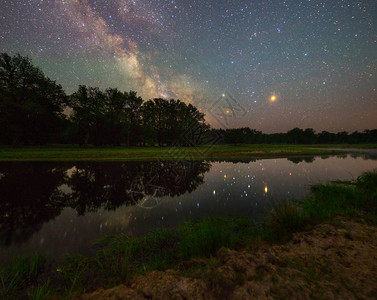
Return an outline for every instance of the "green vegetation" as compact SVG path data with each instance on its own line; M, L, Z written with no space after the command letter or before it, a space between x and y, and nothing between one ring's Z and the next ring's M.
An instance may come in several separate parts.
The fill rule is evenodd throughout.
M36 283L43 270L46 263L46 259L39 255L32 257L24 257L17 260L13 262L9 265L4 268L0 268L0 297L4 299L11 295L15 295L15 293L20 287L27 286L31 286Z
M104 238L95 245L96 249L95 254L89 257L78 255L68 257L57 264L47 264L45 260L40 257L29 259L22 259L0 270L1 283L0 290L0 298L19 298L27 295L31 298L42 299L52 294L68 296L100 287L110 287L125 281L136 275L152 270L158 270L177 267L180 262L196 257L213 257L221 247L236 248L244 248L259 242L269 243L284 242L290 238L294 232L310 229L315 225L324 221L335 222L338 215L349 218L366 220L370 224L377 225L377 170L362 174L355 182L338 182L313 186L311 195L301 202L285 201L275 206L262 224L255 224L250 219L237 217L224 219L216 218L208 218L186 223L174 229L160 229L141 237L131 237L124 235Z
M272 211L267 219L267 223L270 233L272 233L274 239L286 240L291 237L292 233L297 232L310 227L324 221L333 220L335 216L340 215L353 218L361 218L367 221L371 224L377 225L377 170L371 172L367 172L358 177L355 182L335 182L324 185L315 185L311 187L311 195L306 199L297 205L293 202L284 202L280 204Z
M0 161L129 161L166 160L195 159L224 160L251 159L269 157L279 157L313 155L327 155L341 153L345 151L322 149L314 149L313 147L300 145L239 145L235 146L227 145L215 145L213 146L187 147L170 148L168 147L163 148L159 147L133 147L121 148L105 147L101 148L97 147L59 146L27 147L0 147Z
M377 143L371 143L365 144L361 143L363 144L317 144L311 145L311 147L320 148L342 148L347 149L347 148L366 149L372 149L377 148Z

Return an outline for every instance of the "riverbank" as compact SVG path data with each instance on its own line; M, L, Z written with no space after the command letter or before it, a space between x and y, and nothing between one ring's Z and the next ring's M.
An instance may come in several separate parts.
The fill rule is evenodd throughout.
M161 229L140 237L130 237L123 235L106 238L96 244L94 254L89 257L76 255L59 262L53 262L39 256L21 259L0 270L0 297L18 299L24 297L43 299L54 297L68 298L74 296L87 298L110 299L120 292L141 298L152 296L163 298L175 295L165 293L185 293L193 298L203 293L209 298L228 293L236 298L248 295L266 295L272 298L295 290L298 296L311 296L337 297L368 297L374 293L376 264L377 186L377 171L363 174L355 182L340 182L313 186L311 196L298 203L287 200L275 206L262 224L255 224L249 219L236 217L225 219L213 218L194 221L172 229ZM112 290L106 290L120 284L125 284ZM99 288L103 289L94 293Z
M329 155L347 152L347 148L377 148L377 144L347 145L254 145L220 145L193 147L119 147L89 147L67 146L20 147L0 147L0 161L136 161L159 160L182 160L193 159L197 160L248 159L264 158L275 157L273 158L312 155ZM328 147L340 147L345 150L338 150L324 149Z
M377 261L376 257L377 243L377 228L358 221L349 220L345 218L336 218L337 224L326 223L318 225L308 232L294 234L291 241L283 245L261 245L245 250L230 250L222 247L212 259L197 259L180 263L177 268L164 271L153 271L135 278L126 284L122 284L110 289L100 289L94 292L74 297L74 299L96 300L117 299L260 299L375 299L377 282Z

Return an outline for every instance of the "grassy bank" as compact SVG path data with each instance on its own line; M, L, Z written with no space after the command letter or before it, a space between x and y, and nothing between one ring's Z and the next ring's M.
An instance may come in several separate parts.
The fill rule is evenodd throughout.
M0 147L0 161L123 161L170 160L194 159L198 160L205 159L214 159L218 160L227 159L250 159L259 158L296 156L311 155L325 155L341 153L343 151L314 148L313 145L254 145L240 145L236 146L230 145L221 145L194 147L181 147L177 148L161 147L119 147L115 148L109 147L95 147L61 146L27 147Z
M72 296L73 294L93 290L99 287L112 287L135 276L153 270L162 270L168 268L175 268L183 262L196 257L213 257L222 246L233 249L252 247L257 244L283 243L288 241L294 232L305 231L324 221L336 223L339 216L356 220L361 219L369 224L377 225L377 171L362 174L355 182L335 182L324 185L316 185L311 188L312 192L310 196L301 202L287 201L277 204L267 216L263 224L254 224L250 219L237 217L225 219L213 218L203 219L188 223L174 229L163 229L152 232L145 236L132 238L124 235L102 239L95 246L96 250L94 256L86 257L78 255L65 258L62 262L50 262L44 258L39 256L21 259L0 270L0 297L5 299L27 297L35 299L44 299L56 295Z
M319 144L311 145L312 147L319 148L342 148L347 149L351 148L364 149L377 149L377 144L375 143L371 143L367 144Z

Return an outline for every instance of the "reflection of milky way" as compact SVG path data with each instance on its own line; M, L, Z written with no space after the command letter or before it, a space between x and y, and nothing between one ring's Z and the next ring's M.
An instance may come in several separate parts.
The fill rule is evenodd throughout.
M2 0L0 14L0 51L29 55L46 74L61 83L70 94L80 83L102 87L117 87L123 90L136 90L146 99L159 96L176 98L196 104L209 116L208 107L225 91L233 95L247 112L247 116L234 118L229 126L248 126L267 132L288 130L294 127L312 127L317 130L343 131L359 130L376 127L377 102L376 79L377 60L376 1L368 1L273 1L147 0L28 0L22 1ZM271 101L271 95L275 95L275 101Z

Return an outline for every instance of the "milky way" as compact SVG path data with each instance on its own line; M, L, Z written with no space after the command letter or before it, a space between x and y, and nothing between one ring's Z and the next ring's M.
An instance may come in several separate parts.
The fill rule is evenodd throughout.
M216 128L220 126L210 114L211 105L224 93L231 95L246 114L235 114L226 126L233 127L246 126L267 132L280 132L296 127L311 127L316 130L347 131L377 128L377 1L311 1L247 1L129 0L98 1L92 0L36 0L16 1L0 0L0 52L27 54L47 75L61 83L68 93L74 92L80 83L103 88L116 87L122 90L136 90L146 100L154 97L177 98L195 104L207 114L209 122Z

